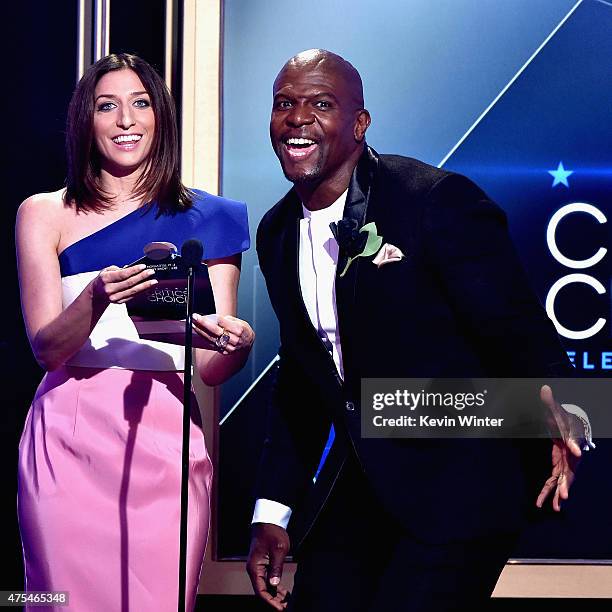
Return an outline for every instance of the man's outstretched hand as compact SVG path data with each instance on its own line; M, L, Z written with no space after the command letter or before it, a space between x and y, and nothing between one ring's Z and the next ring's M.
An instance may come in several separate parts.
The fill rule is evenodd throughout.
M255 594L277 610L282 611L287 607L287 601L288 591L280 582L282 575L284 562L290 548L290 541L286 530L279 526L268 523L257 523L253 525L250 549L247 561L247 569Z
M555 399L550 386L545 385L541 388L540 399L548 410L548 414L561 436L553 439L552 458L552 472L542 488L536 502L537 507L541 508L549 495L554 491L552 503L553 509L557 512L561 510L561 501L569 498L569 490L575 478L576 471L582 454L578 441L572 436L572 430L570 421L571 415L567 414Z

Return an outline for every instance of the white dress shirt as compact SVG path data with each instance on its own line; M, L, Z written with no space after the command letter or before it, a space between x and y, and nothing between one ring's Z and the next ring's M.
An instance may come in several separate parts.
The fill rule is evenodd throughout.
M335 281L338 258L338 245L329 226L331 222L337 222L342 218L348 190L346 190L333 204L321 210L311 211L303 206L303 217L300 221L299 252L299 282L303 300L313 326L330 352L339 374L343 378L343 365L336 305ZM291 508L275 501L260 498L256 502L252 522L272 523L286 528L291 515Z

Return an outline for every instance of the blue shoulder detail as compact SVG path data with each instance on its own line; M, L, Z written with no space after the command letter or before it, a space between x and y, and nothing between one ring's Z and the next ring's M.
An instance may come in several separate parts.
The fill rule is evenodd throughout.
M192 190L195 195L192 208L187 212L193 214L196 225L197 235L191 236L200 239L204 246L204 259L212 259L226 257L243 252L250 247L250 241L247 208L245 203L213 195L200 190Z
M143 247L151 241L164 241L174 243L179 250L186 240L196 238L204 244L204 259L214 259L226 257L243 252L250 247L250 241L246 204L209 194L199 190L193 190L195 195L192 206L188 210L171 215L163 215L156 217L154 208L135 211L69 246L59 256L61 275L65 276L99 270L111 265L124 266L137 260L143 256Z

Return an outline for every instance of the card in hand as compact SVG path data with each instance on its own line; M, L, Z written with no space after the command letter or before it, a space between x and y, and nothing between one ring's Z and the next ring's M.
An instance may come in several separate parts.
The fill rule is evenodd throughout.
M127 310L136 327L141 338L184 345L187 296L187 268L183 263L175 245L164 242L153 242L146 245L143 250L145 256L129 265L145 264L147 268L156 270L154 277L158 282L153 287L136 295L127 302ZM215 302L207 267L204 263L194 268L194 312L204 315L215 313ZM198 346L199 336L193 335L194 346Z

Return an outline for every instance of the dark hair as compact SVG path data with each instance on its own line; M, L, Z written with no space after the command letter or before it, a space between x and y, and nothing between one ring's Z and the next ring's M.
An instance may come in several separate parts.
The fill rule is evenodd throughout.
M143 171L137 182L135 195L141 196L146 203L156 202L159 213L173 213L191 207L192 195L182 184L179 173L178 135L175 106L171 94L159 74L144 60L134 55L122 53L105 56L92 65L79 81L69 104L66 130L67 174L65 200L68 205L74 205L77 210L103 210L112 198L104 192L99 183L100 162L93 135L94 92L99 80L110 71L125 69L133 70L139 78L150 97L155 119L155 130L150 152Z

